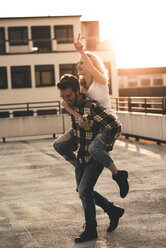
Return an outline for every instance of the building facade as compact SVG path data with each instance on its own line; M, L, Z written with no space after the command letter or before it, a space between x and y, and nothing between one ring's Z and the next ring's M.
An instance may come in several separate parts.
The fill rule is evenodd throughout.
M119 69L118 72L119 96L126 97L124 96L129 96L160 97L165 97L166 95L166 67L155 67L153 68L149 68L123 69Z
M47 17L31 17L9 18L0 18L0 104L5 104L29 102L53 101L60 100L59 93L56 87L56 85L61 75L65 73L70 73L77 75L76 65L80 55L75 50L73 43L74 39L81 33L85 50L90 50L99 56L103 61L108 69L110 84L110 94L118 97L117 74L114 51L111 46L111 43L107 44L107 42L100 43L99 38L99 21L80 21L81 16L49 16Z

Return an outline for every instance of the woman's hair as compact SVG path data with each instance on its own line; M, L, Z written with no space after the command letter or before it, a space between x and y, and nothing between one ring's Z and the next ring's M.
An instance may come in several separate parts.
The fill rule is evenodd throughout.
M85 52L86 54L89 58L97 70L101 72L101 73L105 75L106 79L108 79L108 74L104 64L100 58L98 56L91 52L87 51ZM85 81L83 77L84 76L80 76L79 78L80 80L80 84L85 86Z

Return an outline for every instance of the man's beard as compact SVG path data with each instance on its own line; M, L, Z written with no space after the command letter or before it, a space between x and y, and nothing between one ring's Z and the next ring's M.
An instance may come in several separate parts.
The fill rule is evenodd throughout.
M68 106L72 108L73 108L77 105L78 99L78 97L76 93L75 94L75 100L70 104L69 102Z

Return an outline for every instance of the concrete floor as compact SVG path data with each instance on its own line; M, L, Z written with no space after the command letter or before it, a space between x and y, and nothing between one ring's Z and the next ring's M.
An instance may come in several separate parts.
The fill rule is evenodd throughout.
M84 221L81 204L75 189L74 169L55 152L52 147L53 139L17 141L0 143L0 248L77 248L75 247L87 248L162 248L166 247L166 147L154 144L150 144L126 140L121 138L116 143L114 150L111 154L119 169L125 169L129 171L130 192L125 199L120 198L118 186L112 179L110 172L106 168L103 172L96 185L96 189L111 201L125 209L125 214L120 220L119 227L112 233L106 232L109 222L108 216L101 209L97 208L98 233L99 237L97 241L93 241L82 244L76 244L72 241L82 230L81 228Z

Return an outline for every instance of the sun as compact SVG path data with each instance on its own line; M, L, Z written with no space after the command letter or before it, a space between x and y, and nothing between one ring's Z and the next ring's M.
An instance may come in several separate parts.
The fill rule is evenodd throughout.
M144 1L144 5L141 1L131 1L128 0L121 2L121 5L116 5L112 6L112 11L106 10L104 16L100 16L100 40L102 41L106 39L111 38L113 41L115 49L117 67L122 68L165 66L166 64L166 34L164 31L164 27L166 20L163 19L165 15L159 0L158 4L154 4L151 2L149 10L149 1Z

